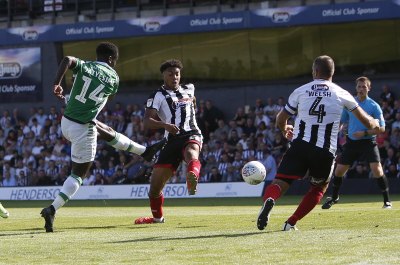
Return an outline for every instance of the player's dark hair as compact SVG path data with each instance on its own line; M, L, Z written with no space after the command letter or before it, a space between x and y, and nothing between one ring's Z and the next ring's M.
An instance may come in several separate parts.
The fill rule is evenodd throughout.
M167 68L174 67L181 69L183 69L183 65L182 62L176 59L171 59L169 60L168 60L162 63L160 67L160 72L163 73Z
M108 42L103 42L99 44L96 49L96 54L98 58L107 58L110 56L116 59L117 59L119 55L119 51L117 46L115 44Z
M371 88L371 82L369 78L364 76L360 76L362 77L358 77L356 80L356 84L359 82L363 82L367 83L368 87Z
M332 58L326 55L321 55L323 56L319 56L314 60L313 67L314 70L318 70L319 73L319 77L325 78L329 78L333 76L335 68L334 62Z

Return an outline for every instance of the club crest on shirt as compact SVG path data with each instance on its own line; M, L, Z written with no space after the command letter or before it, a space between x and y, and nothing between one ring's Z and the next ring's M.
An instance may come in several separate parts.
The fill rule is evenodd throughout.
M174 101L172 105L173 109L183 108L184 107L192 103L193 101L193 99L191 98L184 98L180 99L176 100L178 101Z

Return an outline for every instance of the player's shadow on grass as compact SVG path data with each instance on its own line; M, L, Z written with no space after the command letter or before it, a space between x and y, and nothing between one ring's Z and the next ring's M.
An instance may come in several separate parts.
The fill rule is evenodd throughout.
M43 231L37 231L33 232L29 232L15 233L4 234L0 234L0 237L14 236L29 235L33 235L42 234L45 232ZM11 230L14 231L16 230ZM41 228L40 230L42 230Z
M149 241L160 241L181 240L191 240L198 239L219 238L226 238L245 237L250 236L259 235L267 233L282 232L280 231L268 231L264 232L256 232L246 233L226 234L227 233L221 234L202 236L181 237L169 237L167 238L157 237L141 238L129 240L108 242L111 244L131 243Z

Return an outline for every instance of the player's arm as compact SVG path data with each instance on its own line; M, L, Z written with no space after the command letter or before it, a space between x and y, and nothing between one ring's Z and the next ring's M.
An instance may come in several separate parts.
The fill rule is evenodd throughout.
M377 134L385 132L385 126L381 126L371 129L369 129L361 131L354 132L353 135L355 137L359 138L368 136L377 135Z
M68 69L72 69L76 66L77 62L76 58L71 56L67 56L65 57L64 57L60 64L54 81L53 92L56 97L62 100L66 99L65 98L63 94L63 89L61 85L60 85L62 80L64 77Z
M287 122L291 116L285 109L283 109L277 114L276 121L276 127L280 129L284 137L290 140L292 139L293 135L293 126L288 124L287 123Z
M352 112L357 119L359 119L362 124L369 129L379 129L379 120L375 119L371 116L366 113L359 105L357 108L355 108Z
M196 98L197 97L193 96L193 104L195 112L197 109L197 103Z
M164 129L168 131L170 133L174 135L178 133L179 129L176 125L168 123L164 123L163 121L158 120L157 109L147 108L146 109L144 116L144 121L143 119L145 129Z

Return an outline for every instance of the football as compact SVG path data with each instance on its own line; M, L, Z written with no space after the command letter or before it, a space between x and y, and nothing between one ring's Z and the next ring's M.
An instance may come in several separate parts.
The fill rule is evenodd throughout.
M250 161L243 166L241 174L245 182L251 185L255 185L259 184L264 181L264 180L266 176L266 170L263 164L257 161Z

